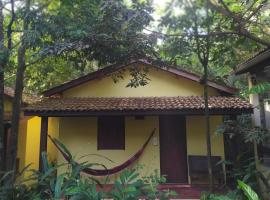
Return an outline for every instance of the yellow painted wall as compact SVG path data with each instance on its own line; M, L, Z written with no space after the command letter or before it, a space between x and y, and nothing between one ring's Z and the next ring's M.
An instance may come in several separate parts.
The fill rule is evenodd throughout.
M39 117L32 117L28 119L27 124L27 139L25 153L25 165L31 164L31 169L38 169L39 167L39 158L40 138L40 132L41 118ZM49 118L48 127L48 132L52 137L57 138L58 138L59 133L58 124L58 118ZM49 139L48 142L48 151L47 149L48 155L48 159L52 162L56 162L57 156L57 151Z
M134 117L125 117L125 150L97 150L97 117L85 117L83 118L60 118L60 140L70 149L72 153L78 161L86 161L103 164L109 168L121 164L129 158L140 149L154 128L158 129L154 137L159 138L158 130L159 126L158 121L158 117L147 117L143 120L135 120ZM159 146L154 146L151 142L146 149L145 152L140 159L140 164L144 166L141 175L145 175L151 173L155 169L159 169ZM91 155L84 158L85 159L80 159L81 156L84 156L88 154L96 154L107 157L115 162L113 163L103 157ZM62 163L64 162L63 157L59 154L59 162Z
M39 152L40 130L40 118L38 117L32 117L28 119L27 132L26 154L25 157L25 165L31 164L31 169L38 169L39 165L39 159L38 161L39 156Z
M138 151L149 135L154 128L158 128L155 136L159 142L159 123L158 116L149 116L142 120L137 120L133 117L126 117L125 124L126 150L97 150L97 117L69 118L60 118L60 140L67 146L78 161L86 161L103 164L108 168L113 167L122 163L131 157L135 153ZM204 119L202 116L188 116L186 121L187 131L187 151L188 155L206 155L206 141ZM141 175L149 175L154 172L155 169L160 171L160 157L159 144L155 146L152 140L143 155L140 159L138 164L144 166L141 172ZM215 135L215 131L217 127L222 121L222 117L211 117L210 123L212 136L211 135L213 155L222 156L224 159L224 154L223 137ZM101 157L95 156L88 156L83 159L79 159L83 156L89 154L95 154L108 157L115 162L113 163ZM59 155L59 163L65 162L60 153Z
M187 153L190 155L207 155L206 135L205 132L206 128L205 127L205 118L202 116L187 116L186 121L187 119L187 124L186 128L187 134ZM224 150L223 135L218 135L215 133L218 127L222 122L223 120L222 116L211 116L210 119L211 140L212 154L214 156L222 156L223 159L224 157Z
M59 138L59 118L55 118L49 118L48 125L48 134L54 138ZM58 152L56 148L51 141L51 140L48 139L47 149L48 157L49 161L57 163Z
M12 110L12 99L9 97L4 96L4 111L7 112L11 112Z
M93 80L76 87L70 89L64 92L63 95L65 97L121 97L152 96L190 96L194 95L201 96L203 95L203 86L196 82L183 78L179 78L179 77L168 72L163 71L159 69L149 68L149 71L147 75L150 80L149 84L135 88L125 87L131 78L127 70L123 75L124 79L119 79L119 81L115 84L111 76L109 76L99 79ZM209 95L218 95L217 91L213 88L209 88Z

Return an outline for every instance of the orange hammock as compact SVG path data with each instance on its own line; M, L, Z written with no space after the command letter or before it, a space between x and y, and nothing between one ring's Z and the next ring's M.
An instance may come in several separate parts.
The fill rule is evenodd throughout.
M135 153L132 157L123 163L117 166L110 169L98 169L86 168L82 170L84 173L95 176L102 176L111 175L119 172L123 170L138 160L144 151L146 147L150 141L154 134L156 129L154 129L151 133L149 137L142 147L139 151ZM65 159L66 161L70 163L71 159L72 159L71 156L64 152L54 139L51 138L51 136L48 136L59 151Z

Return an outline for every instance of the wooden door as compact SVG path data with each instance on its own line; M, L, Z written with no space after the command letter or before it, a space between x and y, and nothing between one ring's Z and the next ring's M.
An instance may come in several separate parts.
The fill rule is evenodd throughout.
M168 183L188 183L187 158L186 135L186 121L184 116L176 115L163 115L165 116L160 116L159 120L160 132L160 159L161 175L165 175Z

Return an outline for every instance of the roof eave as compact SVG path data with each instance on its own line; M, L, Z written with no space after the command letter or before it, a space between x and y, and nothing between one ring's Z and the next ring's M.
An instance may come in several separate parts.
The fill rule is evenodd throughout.
M116 110L92 111L35 111L25 110L24 113L25 116L31 116L52 117L80 117L95 116L114 115L112 116L119 115L125 116L144 115L152 116L159 115L180 115L178 114L187 115L203 115L204 113L204 109L174 109L168 110L164 109L164 110ZM230 109L219 108L217 109L210 109L209 112L210 115L232 115L249 114L253 113L253 108L240 108Z
M239 75L249 72L251 68L264 61L265 61L265 60L270 58L270 50L268 51L267 51L253 58L249 61L241 64L239 66L239 70L238 70L234 73L237 75Z

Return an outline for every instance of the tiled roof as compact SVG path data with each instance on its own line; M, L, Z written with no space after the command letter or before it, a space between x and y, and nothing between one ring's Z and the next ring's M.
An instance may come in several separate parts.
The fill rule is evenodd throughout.
M204 107L204 101L203 97L193 96L184 97L180 96L174 97L122 97L124 98L116 97L108 98L104 97L98 98L93 98L89 97L85 98L47 98L37 103L25 108L25 112L32 113L40 113L63 112L81 112L114 111L132 111L175 110L202 110ZM246 101L236 97L223 97L219 96L217 97L209 97L209 106L210 110L218 109L245 110L250 112L253 106Z
M35 95L31 95L29 94L23 93L23 103L26 104L30 104L34 103L41 100L40 99L39 97ZM11 87L5 86L4 89L4 94L9 97L12 98L14 98L15 92L13 88Z
M13 98L15 93L13 88L5 86L4 89L4 94L9 97Z

